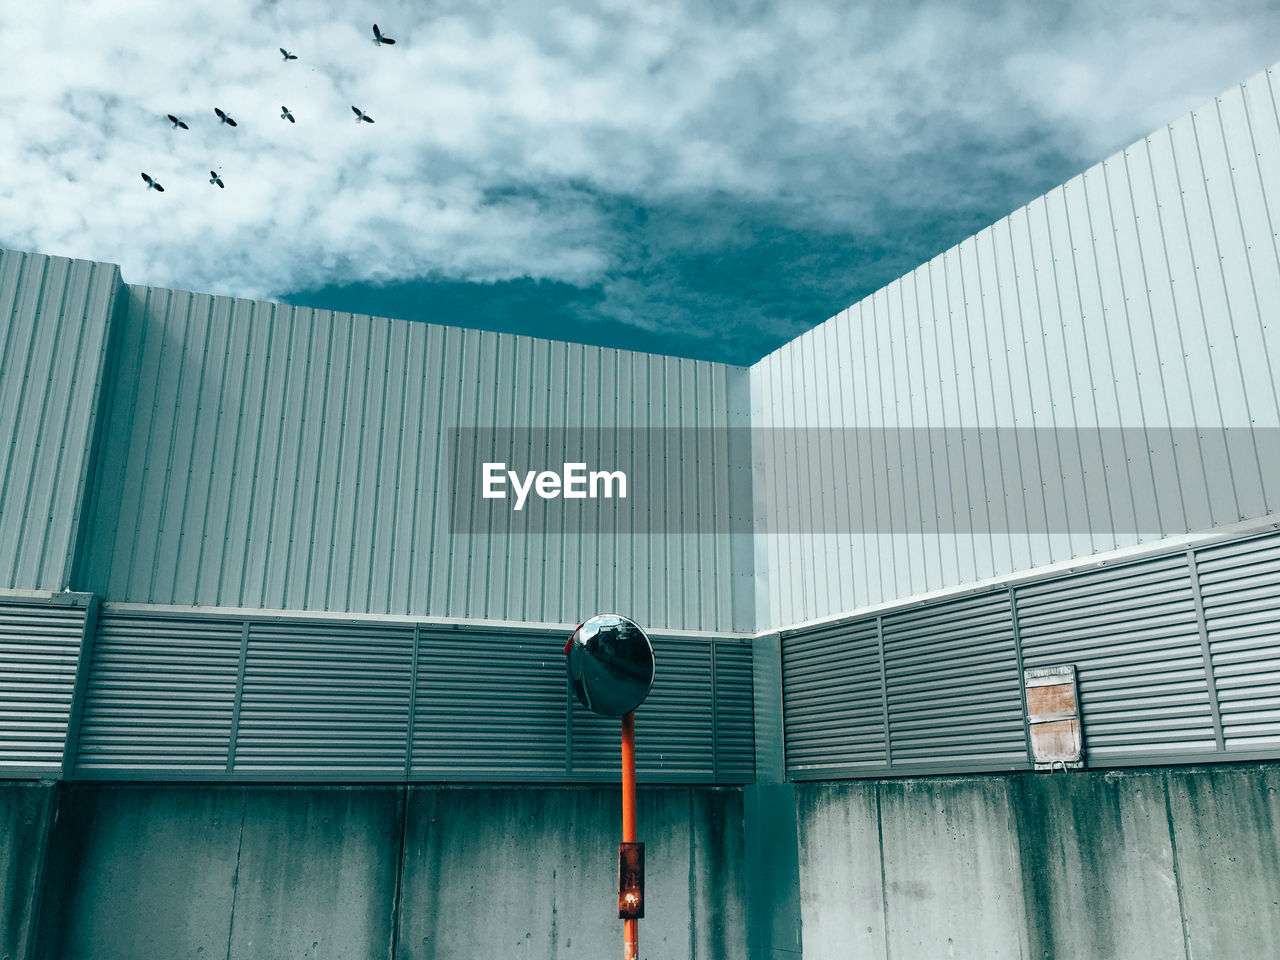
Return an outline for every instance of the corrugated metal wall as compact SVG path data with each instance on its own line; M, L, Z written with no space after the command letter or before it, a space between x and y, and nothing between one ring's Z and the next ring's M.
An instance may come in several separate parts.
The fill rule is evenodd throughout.
M108 600L573 624L592 611L618 608L653 629L749 630L751 581L733 568L729 498L712 495L728 486L728 463L689 457L691 485L706 494L684 496L679 508L700 511L695 533L598 536L589 531L540 536L449 533L450 430L463 426L717 428L745 422L730 403L746 370L702 362L431 325L131 286L121 315L120 348L84 569L84 584ZM615 452L583 450L585 460L607 467ZM736 581L740 612L733 616Z
M81 778L320 780L354 781L565 782L617 779L619 762L619 722L594 716L569 702L563 654L565 634L526 629L454 628L415 623L326 618L194 616L107 605L100 614L86 682L74 775ZM749 640L654 636L658 669L652 694L638 713L637 776L649 782L741 783L754 779L751 655Z
M910 605L881 615L781 632L786 763L788 775L800 779L1029 768L1020 669L1069 664L1076 666L1087 763L1097 766L1275 757L1280 748L1280 535L1275 533L1163 553L952 598Z
M1268 515L1280 504L1278 372L1280 368L1280 252L1280 136L1273 71L1266 71L1088 170L773 353L751 369L761 499L757 500L757 627L795 624L1153 539ZM848 464L817 464L788 455L789 430L820 428L976 428L973 445L893 451L852 443ZM1016 533L1024 510L1048 516L1090 503L1098 509L1063 533ZM848 534L797 532L797 519L812 517L864 517L866 532ZM1130 427L1138 441L1123 451L1101 450L1091 428ZM1044 429L1054 442L1016 450L1014 427ZM1203 439L1172 446L1168 427L1199 427ZM1138 516L1143 534L1108 517ZM973 491L993 486L1005 492L990 502Z
M0 437L9 437L0 460L0 587L57 590L68 587L95 432L100 384L106 360L112 313L121 282L118 268L114 265L0 250L0 316L9 319L0 326Z
M56 776L61 772L88 605L84 596L61 596L52 601L0 598L0 776Z

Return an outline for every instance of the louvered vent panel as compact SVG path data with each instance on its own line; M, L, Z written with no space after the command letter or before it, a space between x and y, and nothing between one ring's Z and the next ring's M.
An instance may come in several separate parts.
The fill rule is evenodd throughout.
M242 624L230 619L184 619L112 614L106 610L99 615L78 744L77 773L124 771L225 771L241 642Z
M564 635L444 630L421 628L414 727L412 775L418 779L500 781L565 777L565 692Z
M904 611L883 617L883 638L888 698L891 761L895 765L1004 769L1028 765L1019 677L1008 594L999 592Z
M713 760L711 656L711 641L691 638L652 638L656 663L654 687L636 715L636 754L637 778L650 782L707 782L714 778ZM620 720L598 716L584 708L574 700L572 741L574 778L615 779L620 773Z
M1086 756L1094 759L1185 752L1212 752L1216 747L1198 625L1185 554L1177 554L1017 588L1016 599L1025 667L1073 664L1077 667Z
M235 773L300 773L340 777L399 778L404 777L413 645L413 626L314 622L251 623L234 764Z
M723 783L746 783L755 779L752 650L749 643L717 641L714 648L715 663L716 763L717 781Z
M1207 626L1213 671L1227 750L1253 750L1280 745L1280 536L1271 536L1203 549L1195 555Z
M805 771L834 767L884 766L885 757L884 709L877 623L873 619L811 629L800 633L785 635L781 639L786 761L789 775L804 775Z
M637 714L637 739L636 752L637 776L653 781L708 781L714 777L711 662L712 646L709 640L660 638L653 641L657 666L653 688ZM620 742L615 751L620 755Z
M85 608L4 602L0 604L0 777L7 771L47 769L52 772L60 769L85 617Z

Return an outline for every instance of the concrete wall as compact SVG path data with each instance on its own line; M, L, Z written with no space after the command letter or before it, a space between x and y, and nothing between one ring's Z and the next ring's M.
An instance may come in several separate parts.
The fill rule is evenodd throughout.
M19 782L0 782L0 960L25 960L29 953L39 907L48 832L53 813L56 787L49 783Z
M53 841L38 956L54 960L171 960L174 956L324 960L387 958L448 960L513 955L534 958L596 958L621 952L621 922L616 919L616 853L620 801L614 788L256 787L66 785ZM745 954L742 803L740 790L707 788L642 788L637 813L648 860L646 919L640 924L642 955L648 958L738 958Z
M797 784L801 906L805 960L857 957L902 960L997 960L1004 957L1096 960L1221 958L1272 955L1280 927L1280 764L1070 774Z

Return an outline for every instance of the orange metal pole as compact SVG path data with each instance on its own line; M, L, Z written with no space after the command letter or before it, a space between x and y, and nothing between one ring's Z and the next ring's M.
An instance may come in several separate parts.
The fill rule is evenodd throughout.
M624 842L636 842L635 741L634 710L622 716L622 838ZM624 919L624 960L638 960L638 919Z

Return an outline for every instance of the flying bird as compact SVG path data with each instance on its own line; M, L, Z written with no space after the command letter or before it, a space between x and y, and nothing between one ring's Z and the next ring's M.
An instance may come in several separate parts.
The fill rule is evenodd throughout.
M296 55L293 54L281 47L279 49L282 55L284 61L294 60L298 59Z
M375 23L372 28L374 37L373 43L376 45L387 44L394 44L395 40L389 37L384 36L379 29L378 25Z
M225 188L225 184L218 173L210 170L211 178L209 182L221 188Z
M141 172L141 177L147 185L148 190L154 189L158 192L164 192L164 189L160 183L154 180L151 176L144 172Z
M362 122L374 123L375 121L361 109L353 105L352 109L356 116L356 123L358 124Z
M175 129L180 128L185 130L189 129L188 125L180 118L172 114L168 114L167 117Z
M237 126L236 121L219 108L214 107L214 111L222 123L233 127Z
M287 120L292 123L296 122L295 118L287 106L282 106L281 118Z

